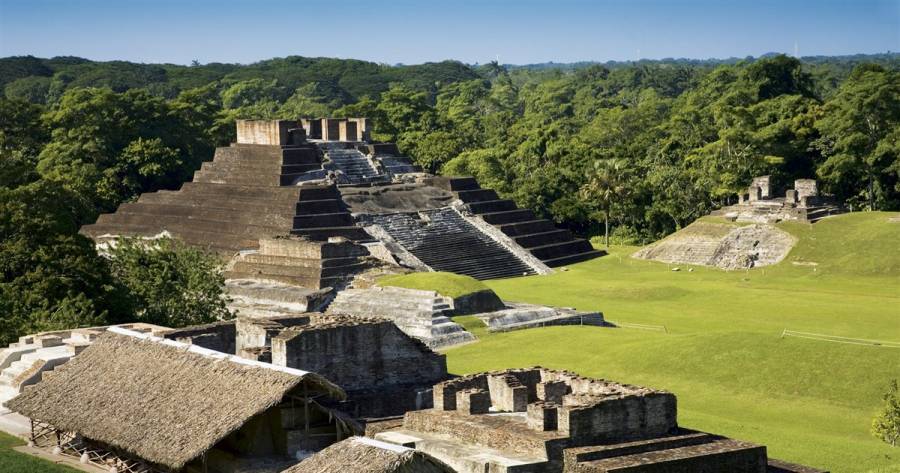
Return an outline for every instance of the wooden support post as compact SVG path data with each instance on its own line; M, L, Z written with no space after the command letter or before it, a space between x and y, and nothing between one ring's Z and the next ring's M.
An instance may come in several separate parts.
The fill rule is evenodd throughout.
M305 425L305 435L308 442L309 439L309 401L307 391L307 387L305 383L304 384L303 392L304 396L304 403Z

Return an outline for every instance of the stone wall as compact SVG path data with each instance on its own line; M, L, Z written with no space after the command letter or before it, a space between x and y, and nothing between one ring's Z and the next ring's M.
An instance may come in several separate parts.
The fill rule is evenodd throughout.
M757 187L760 189L759 198L762 199L769 199L773 197L771 185L771 176L761 176L753 178L750 186L751 192L751 200L755 200L753 194L754 194L753 189Z
M186 328L170 330L162 334L164 338L190 344L217 351L230 354L236 354L236 348L235 344L236 334L236 324L234 320L202 325L191 326Z
M289 130L300 127L296 121L282 120L236 120L237 139L237 143L242 144L273 145L284 146L290 144L290 134Z
M798 201L804 197L813 196L818 196L817 183L815 179L796 179L794 185L794 189L796 192Z
M314 321L310 326L286 330L272 339L273 364L317 372L349 391L383 386L416 384L429 385L447 377L445 356L433 352L419 342L403 333L390 321L379 319L368 320L354 317L326 316L335 322L318 324Z

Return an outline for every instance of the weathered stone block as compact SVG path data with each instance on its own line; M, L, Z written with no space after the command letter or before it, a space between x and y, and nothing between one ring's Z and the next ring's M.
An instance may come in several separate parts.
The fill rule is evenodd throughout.
M484 414L489 412L491 405L490 393L481 389L466 389L456 392L456 410L464 414L469 415Z
M508 412L523 412L526 410L528 401L528 388L520 383L516 377L511 375L488 375L488 383L492 405L498 410Z
M339 136L341 141L358 141L359 139L357 132L357 123L354 121L348 121L341 121L339 124Z
M298 127L298 123L294 121L284 120L236 120L237 143L242 144L272 145L281 146L287 145L291 143L291 136L290 130Z
M797 179L794 183L794 189L796 190L798 198L801 198L809 196L818 196L817 183L815 179Z
M538 383L536 387L536 395L539 400L555 403L561 403L563 397L568 393L569 389L567 385L564 381L549 381Z
M552 431L557 430L558 424L557 415L558 417L558 404L546 402L538 402L527 405L526 418L528 427L534 430L543 431Z
M793 189L790 189L786 191L785 199L785 203L788 204L796 204L798 201L798 195L797 191Z

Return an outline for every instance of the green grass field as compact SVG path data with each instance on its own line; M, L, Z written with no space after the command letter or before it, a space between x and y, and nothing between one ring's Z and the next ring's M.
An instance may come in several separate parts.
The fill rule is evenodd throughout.
M25 442L16 437L0 432L0 473L74 473L79 471L62 465L58 465L48 461L11 450L14 447L24 445Z
M781 336L783 329L900 342L900 224L887 220L900 214L858 213L823 220L815 225L785 224L780 226L800 239L785 261L775 266L732 272L682 265L679 272L670 271L673 265L630 259L635 247L614 247L606 257L572 266L557 274L487 282L503 299L599 310L611 321L665 326L667 332L624 328L552 327L488 335L472 317L458 320L474 330L481 341L446 351L451 372L462 374L493 369L536 365L573 370L585 375L665 389L679 396L679 424L768 445L770 456L839 472L900 472L900 448L892 448L869 435L871 421L891 378L900 378L900 348L856 345Z

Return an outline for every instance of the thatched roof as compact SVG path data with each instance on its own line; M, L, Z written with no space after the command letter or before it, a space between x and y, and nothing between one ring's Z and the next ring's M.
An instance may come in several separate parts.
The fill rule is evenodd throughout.
M281 473L324 473L343 472L366 473L451 473L455 471L440 461L424 453L408 448L363 437L352 437L341 442L334 444Z
M341 389L316 374L243 359L199 347L113 327L80 354L58 369L53 376L29 388L6 404L9 409L54 426L60 430L76 432L87 438L104 443L147 461L177 470L207 451L254 416L280 403L285 395L302 387L311 393L325 393L340 400L346 396Z

